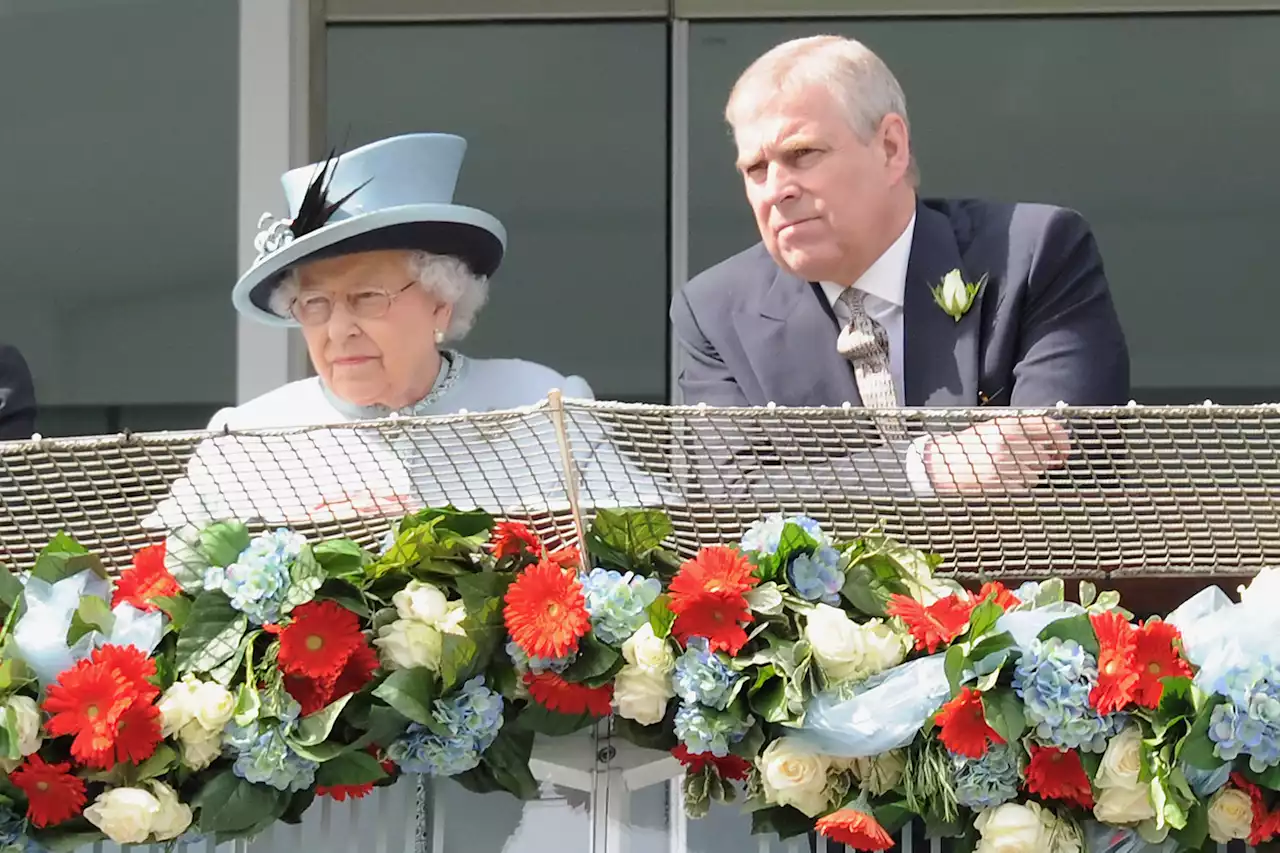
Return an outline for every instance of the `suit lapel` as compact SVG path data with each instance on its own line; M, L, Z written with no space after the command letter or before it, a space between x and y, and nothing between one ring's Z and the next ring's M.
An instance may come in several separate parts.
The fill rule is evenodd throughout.
M979 334L983 293L978 295L969 311L957 322L935 303L932 291L950 270L959 269L967 282L976 281L986 270L965 270L948 216L919 204L906 278L904 298L905 402L910 407L977 406Z
M742 340L754 343L744 348L766 399L780 405L797 406L838 405L847 402L860 407L861 401L850 365L836 350L837 330L808 283L779 269L773 281L753 309L750 303L733 318Z

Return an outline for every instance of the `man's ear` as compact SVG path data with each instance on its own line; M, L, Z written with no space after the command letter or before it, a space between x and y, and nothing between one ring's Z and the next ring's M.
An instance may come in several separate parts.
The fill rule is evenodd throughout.
M911 153L909 131L905 120L897 113L890 113L882 120L878 135L886 169L890 172L894 183L900 180L907 174L911 164Z

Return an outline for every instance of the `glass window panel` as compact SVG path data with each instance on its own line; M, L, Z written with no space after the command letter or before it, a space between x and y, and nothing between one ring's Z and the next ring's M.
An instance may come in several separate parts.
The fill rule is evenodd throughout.
M489 301L462 350L473 356L523 358L586 377L598 397L640 401L665 401L667 381L667 140L666 27L660 22L506 24L331 25L328 38L328 123L330 143L347 147L402 132L445 131L463 134L470 142L455 199L493 212L509 230L508 255L492 284Z
M0 339L19 347L33 371L41 414L37 427L47 436L91 430L120 417L108 412L114 406L147 406L147 424L174 428L203 426L200 412L234 400L235 322L229 294L236 277L236 224L238 9L236 0L174 3L170 0L13 0L0 9L0 80L5 80L0 159L7 164L0 185L5 202L0 211L1 294Z
M802 22L694 23L690 35L690 271L696 273L758 239L732 163L734 153L722 118L725 99L736 76L760 53L788 38L830 32L861 38L891 65L906 91L925 195L1056 202L1080 210L1094 226L1131 348L1135 397L1148 402L1274 399L1280 384L1280 344L1273 333L1280 295L1269 283L1274 275L1273 245L1280 230L1280 168L1272 151L1280 129L1280 104L1273 81L1280 78L1280 14L1220 16L922 19Z

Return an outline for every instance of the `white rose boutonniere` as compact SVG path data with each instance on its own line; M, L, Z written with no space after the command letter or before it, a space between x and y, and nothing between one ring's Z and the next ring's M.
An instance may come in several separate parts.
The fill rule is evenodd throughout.
M943 279L940 285L932 289L935 301L942 309L957 322L969 311L977 296L985 285L989 277L985 273L977 283L966 283L960 269L952 269Z

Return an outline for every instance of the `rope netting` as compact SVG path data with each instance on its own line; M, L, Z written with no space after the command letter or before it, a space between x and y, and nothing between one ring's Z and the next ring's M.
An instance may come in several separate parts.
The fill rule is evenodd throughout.
M529 524L552 544L569 544L600 509L650 507L663 510L674 523L673 549L688 556L704 545L736 540L750 523L768 513L805 513L842 539L876 528L917 548L941 554L952 572L992 576L1237 575L1280 562L1280 406L1016 410L970 409L874 411L855 408L778 408L726 409L561 401L555 396L537 406L519 410L251 432L138 434L0 443L0 559L15 569L27 568L52 537L64 530L115 568L127 564L135 550L180 527L235 517L261 527L288 526L314 537L347 536L368 545L378 542L395 518L428 505L476 508ZM1032 465L1047 423L1065 439L1066 457L1029 488L1007 475ZM952 485L985 481L983 488L958 491Z

